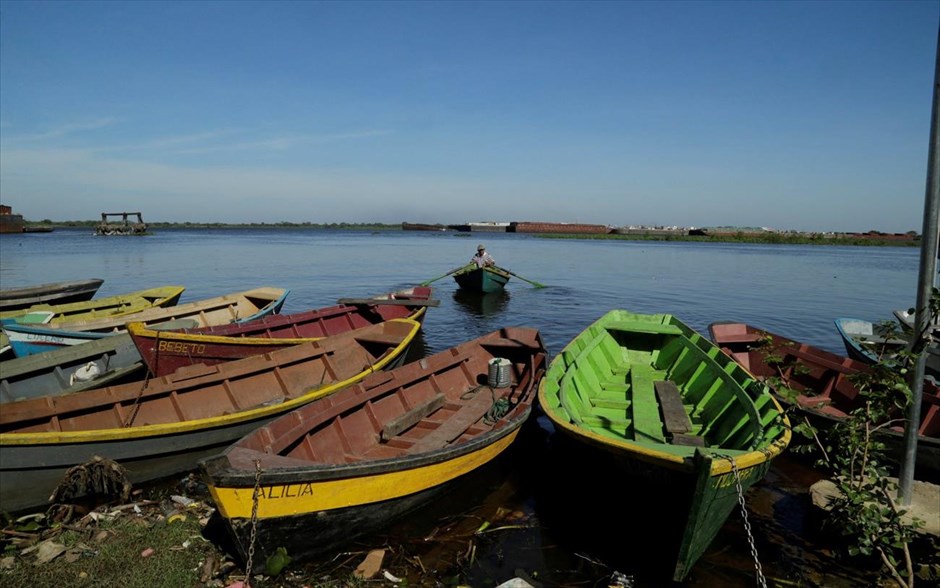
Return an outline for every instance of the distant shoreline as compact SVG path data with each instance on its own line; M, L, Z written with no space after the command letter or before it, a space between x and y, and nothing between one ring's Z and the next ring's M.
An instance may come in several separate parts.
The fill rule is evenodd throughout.
M523 233L528 237L551 239L578 239L638 241L674 241L738 243L790 244L920 247L921 241L919 234L906 239L899 239L894 235L874 233L860 234L838 233L790 233L776 232L758 233L742 231L734 232L722 228L723 233L699 235L674 234L670 235L610 234ZM148 223L151 232L158 233L160 229L172 229L307 230L403 231L401 224L361 223L246 223L153 222ZM35 226L59 228L95 228L100 221L69 221L57 222L46 219L39 222L25 221L26 227ZM450 230L444 232L459 236L469 236L475 233ZM494 233L481 233L488 236Z

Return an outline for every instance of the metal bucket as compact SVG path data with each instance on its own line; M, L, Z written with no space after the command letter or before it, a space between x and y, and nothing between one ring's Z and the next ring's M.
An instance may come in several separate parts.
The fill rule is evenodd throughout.
M493 358L488 363L488 386L495 388L499 388L508 387L511 383L511 363L508 359L502 358Z

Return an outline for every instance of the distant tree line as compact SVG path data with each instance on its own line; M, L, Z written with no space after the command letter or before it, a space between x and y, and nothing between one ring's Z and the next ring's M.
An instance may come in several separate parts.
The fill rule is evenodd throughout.
M882 246L919 247L921 242L920 235L913 231L903 234L904 238L897 234L884 233L872 230L865 233L838 233L826 232L812 233L740 230L736 232L731 228L721 227L721 233L698 235L686 235L598 234L531 234L532 237L555 239L605 239L635 241L676 241L790 244ZM164 228L211 229L323 229L346 230L378 230L389 231L402 230L401 223L352 223L348 222L330 223L296 222L282 221L274 223L255 222L251 223L209 223L185 221L181 222L148 222L151 230ZM27 226L43 225L70 228L94 228L101 221L87 220L53 221L48 218L41 221L24 221Z

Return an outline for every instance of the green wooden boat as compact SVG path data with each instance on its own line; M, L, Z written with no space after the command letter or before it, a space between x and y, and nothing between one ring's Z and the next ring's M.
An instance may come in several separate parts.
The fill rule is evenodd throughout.
M552 361L538 393L541 408L558 431L582 451L605 456L617 485L624 475L639 482L623 490L675 496L662 516L666 543L648 542L670 562L673 581L682 581L716 535L747 489L762 479L774 459L788 446L791 434L787 417L768 389L725 354L717 346L670 314L644 315L613 309L576 336ZM627 507L642 512L652 506L625 495Z
M469 264L452 275L461 289L476 292L489 293L502 291L505 285L510 280L510 274L498 267L492 266L480 268L473 264Z
M57 324L73 321L111 317L143 311L151 308L176 306L185 288L183 286L169 285L142 290L107 297L57 305L43 304L34 305L24 309L0 312L0 321L12 320L18 323L23 315L39 311L47 311L55 313L48 323Z

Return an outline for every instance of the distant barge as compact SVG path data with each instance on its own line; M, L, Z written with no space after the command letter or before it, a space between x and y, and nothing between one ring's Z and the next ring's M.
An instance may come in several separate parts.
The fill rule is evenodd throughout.
M11 207L6 205L0 205L0 233L22 233L25 225L22 215L18 214L14 214Z
M610 231L610 227L603 225L572 223L534 222L505 222L488 221L484 222L472 222L464 224L448 225L449 229L461 232L486 232L531 233L529 234L546 233L569 234L605 234Z
M441 224L431 224L415 223L401 222L402 230L413 231L444 231L448 230L448 226Z

